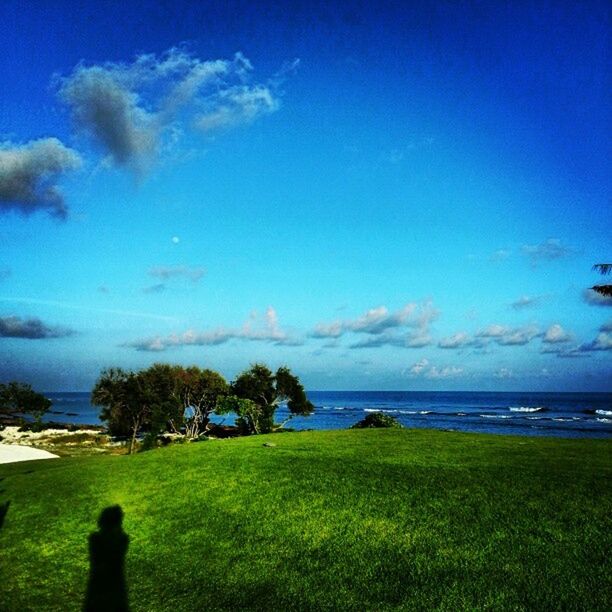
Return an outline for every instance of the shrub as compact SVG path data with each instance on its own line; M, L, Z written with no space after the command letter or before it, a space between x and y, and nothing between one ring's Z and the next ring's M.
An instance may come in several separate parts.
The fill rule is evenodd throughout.
M393 417L380 412L374 412L369 414L363 419L355 424L350 428L400 428L403 426Z

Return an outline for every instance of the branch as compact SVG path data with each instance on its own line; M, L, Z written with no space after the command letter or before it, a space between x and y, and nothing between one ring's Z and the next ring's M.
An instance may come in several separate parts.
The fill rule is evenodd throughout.
M601 263L593 265L592 269L599 272L600 274L605 275L609 274L612 270L612 263Z
M597 293L606 297L612 297L612 285L596 285L591 288Z

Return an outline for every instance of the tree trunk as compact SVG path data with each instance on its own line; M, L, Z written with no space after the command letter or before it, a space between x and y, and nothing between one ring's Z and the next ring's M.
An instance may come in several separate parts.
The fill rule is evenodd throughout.
M133 425L132 437L131 437L129 449L128 450L128 454L132 454L134 449L135 445L136 438L140 423L140 419L136 419Z

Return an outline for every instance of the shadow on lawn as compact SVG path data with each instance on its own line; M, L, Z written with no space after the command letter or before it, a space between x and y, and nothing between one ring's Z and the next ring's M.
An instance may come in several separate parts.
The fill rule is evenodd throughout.
M10 501L8 501L0 505L0 528L2 528L6 514L8 513L8 510L10 505Z
M100 612L104 611L125 612L129 611L127 588L124 567L130 537L122 529L123 511L119 505L106 507L101 513L98 520L99 530L90 534L89 539L90 569L87 591L83 608L84 612Z

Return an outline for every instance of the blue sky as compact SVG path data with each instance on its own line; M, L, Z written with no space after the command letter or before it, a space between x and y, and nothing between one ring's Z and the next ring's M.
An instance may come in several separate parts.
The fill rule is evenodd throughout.
M211 366L231 378L254 361L289 365L310 389L610 390L612 333L610 304L584 290L601 280L590 266L611 259L609 187L608 10L605 3L481 3L413 2L409 7L388 3L267 3L95 2L8 2L0 10L0 380L20 379L46 390L88 390L104 366L139 368L160 361Z

